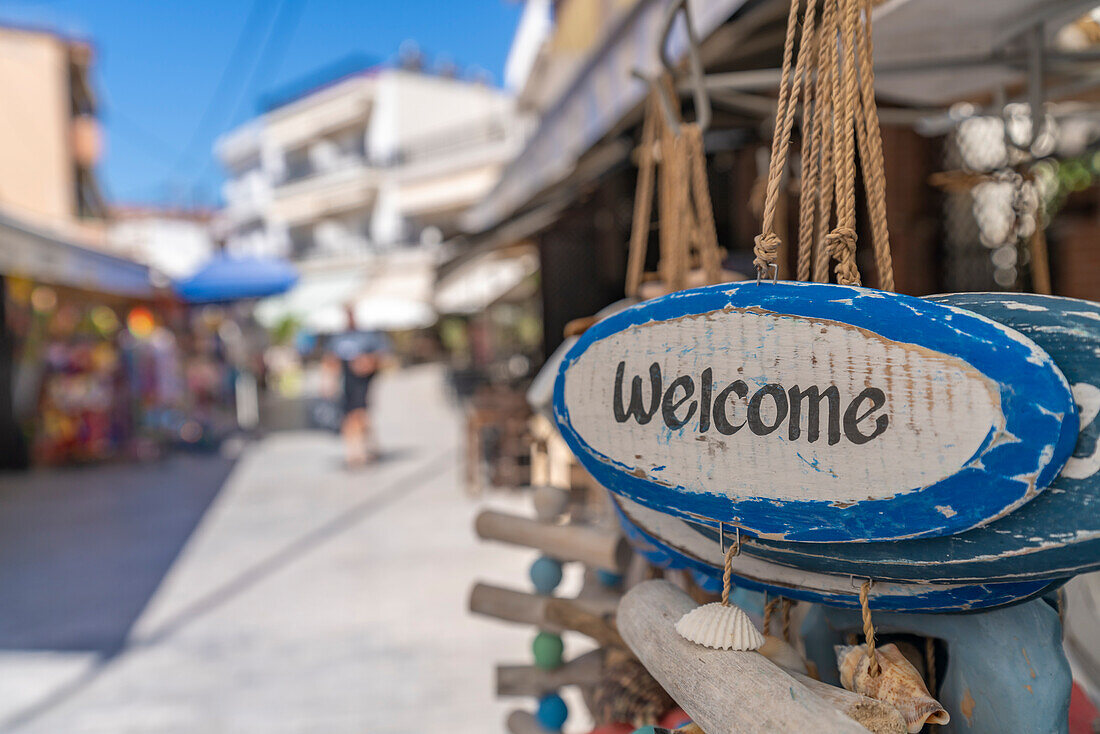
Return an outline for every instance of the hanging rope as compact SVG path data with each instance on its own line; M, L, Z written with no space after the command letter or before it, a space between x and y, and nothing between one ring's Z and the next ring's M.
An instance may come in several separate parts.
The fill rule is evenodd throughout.
M821 245L832 224L834 185L832 131L834 111L833 78L836 74L837 44L833 41L838 35L837 5L835 0L823 0L822 24L817 45L817 69L816 90L820 103L814 113L813 146L820 157L820 190L818 196L818 218L814 240L803 243L804 247L813 248L817 242L813 278L815 282L828 282L829 252Z
M862 0L863 21L862 32L857 32L855 47L859 69L860 97L863 115L858 120L857 134L871 224L872 240L880 289L894 290L893 271L886 212L884 160L881 131L879 124L874 89L872 22L872 0Z
M782 638L789 643L792 642L791 635L791 611L794 601L791 599L783 597L782 600Z
M778 597L776 598L767 599L763 611L763 631L765 635L771 634L770 630L771 626L771 622L775 611L779 606L782 599Z
M658 99L653 91L647 100L639 151L639 171L634 204L631 235L629 247L625 291L628 296L636 295L643 279L646 253L650 229L655 175L655 159L657 140L656 124L660 114Z
M650 231L650 223L655 188L657 197L659 252L658 275L671 291L686 288L688 273L695 267L702 267L705 282L709 284L722 282L722 255L718 243L707 174L703 131L696 122L684 123L671 103L667 110L661 98L676 99L673 82L667 75L653 83L646 106L638 157L639 171L628 256L625 290L628 296L636 296L646 276L644 271Z
M799 53L799 60L792 77L792 66L800 0L792 0L784 44L780 86L777 106L776 125L773 137L761 233L755 238L754 263L761 278L767 271L775 268L780 239L775 230L775 214L779 196L779 190L786 164L791 132L793 128L795 107L791 97L797 97L801 71L806 55Z
M859 596L861 605L863 627L866 644L866 653L869 658L869 666L868 671L870 676L874 677L880 674L880 667L875 650L875 631L869 605L869 592L874 581L866 580L861 584Z
M925 637L925 651L926 683L929 692L932 696L936 696L936 666L935 643L934 638Z
M754 251L758 278L775 269L780 243L776 222L777 202L786 162L796 108L801 102L801 181L798 235L797 279L828 282L830 265L834 260L837 283L859 286L861 278L856 259L856 156L858 151L870 219L871 237L880 287L891 291L894 286L886 213L883 149L874 92L871 0L808 0L801 18L802 32L795 54L795 39L802 0L792 0L785 42L761 234L756 237ZM820 24L817 18L818 2L822 3Z
M721 604L726 607L730 606L729 598L731 590L732 564L733 558L740 554L740 536L738 534L736 539L726 552L724 558L723 585L721 600ZM719 527L719 534L723 530Z

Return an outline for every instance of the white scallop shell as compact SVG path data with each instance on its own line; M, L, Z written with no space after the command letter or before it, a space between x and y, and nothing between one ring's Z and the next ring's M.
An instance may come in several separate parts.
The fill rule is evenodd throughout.
M758 650L764 643L764 637L755 627L745 612L735 605L723 606L719 601L698 607L685 614L676 624L676 630L685 639L704 646L716 649L741 650Z

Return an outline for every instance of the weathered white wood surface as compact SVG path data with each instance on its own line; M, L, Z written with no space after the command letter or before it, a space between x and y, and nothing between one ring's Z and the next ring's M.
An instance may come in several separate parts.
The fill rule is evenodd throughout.
M540 725L533 714L526 711L517 710L510 713L506 720L506 728L510 734L553 734Z
M1001 420L997 387L964 360L888 339L839 323L745 311L730 311L653 322L621 331L592 344L568 369L564 394L571 425L594 451L698 494L724 493L778 500L812 500L853 503L930 485L952 475L972 457ZM813 390L812 397L791 400L790 389ZM620 422L614 406L634 413ZM836 400L817 398L834 387Z
M532 665L497 665L496 687L498 696L527 696L538 697L567 685L593 686L600 682L603 665L603 650L593 650L567 662L555 670L546 671Z
M675 629L675 623L696 604L686 595L666 580L644 582L630 590L619 605L618 623L621 634L650 673L707 734L774 734L788 732L811 732L815 734L866 734L867 730L764 657L754 652L721 651L704 648L681 638Z
M476 583L471 590L469 601L469 610L474 613L524 625L531 625L547 631L560 632L564 628L547 618L547 604L552 601L567 601L578 609L593 615L602 616L614 613L617 607L618 597L607 597L567 600L504 588L484 583Z
M791 672L792 677L807 687L811 692L830 703L847 716L876 734L904 734L907 730L905 720L897 709L889 704L845 689L827 684L796 672Z
M580 525L556 525L544 523L528 518L487 509L478 515L475 522L475 529L479 537L538 549L548 556L564 561L579 561L592 566L621 573L629 559L629 548L621 534L615 531Z

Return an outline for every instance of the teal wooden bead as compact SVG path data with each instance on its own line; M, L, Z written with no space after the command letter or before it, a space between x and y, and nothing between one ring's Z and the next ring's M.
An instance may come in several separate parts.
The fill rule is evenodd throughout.
M568 716L568 710L565 702L558 694L554 693L544 696L539 700L535 718L541 726L551 731L560 731Z
M544 556L537 559L530 568L529 573L530 578L537 592L542 595L550 595L562 580L562 563L555 559Z
M541 632L536 635L532 644L532 650L536 667L545 670L552 670L561 666L563 661L564 643L559 635L547 632Z

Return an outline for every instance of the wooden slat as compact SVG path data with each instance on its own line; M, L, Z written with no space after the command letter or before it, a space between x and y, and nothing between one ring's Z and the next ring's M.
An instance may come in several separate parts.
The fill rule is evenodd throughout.
M475 528L479 537L537 549L549 556L564 561L579 561L598 568L619 572L623 570L629 558L629 549L621 535L616 532L579 525L552 525L528 518L490 510L486 510L479 514L475 522Z
M498 665L496 672L496 690L498 696L527 696L538 697L562 687L571 685L586 686L596 685L600 681L603 665L603 651L593 650L578 657L551 671L544 670L532 665Z
M577 609L592 615L601 616L614 612L617 602L611 598L595 599L561 600L550 597L496 586L484 583L478 583L473 586L469 599L469 608L472 613L493 617L505 621L534 626L547 631L558 632L563 630L562 626L551 621L547 615L547 605L551 600L568 602Z

